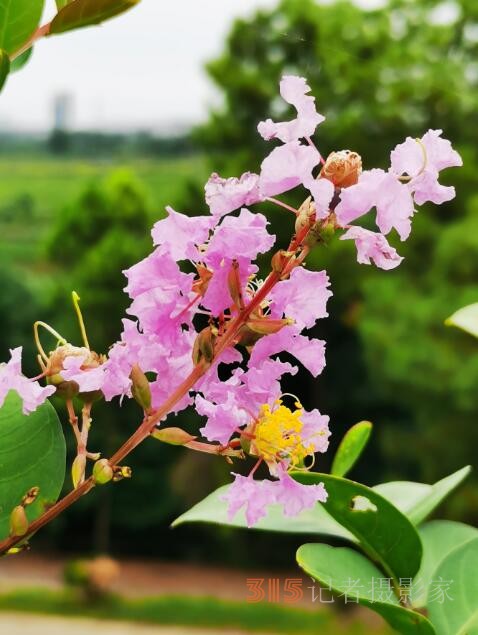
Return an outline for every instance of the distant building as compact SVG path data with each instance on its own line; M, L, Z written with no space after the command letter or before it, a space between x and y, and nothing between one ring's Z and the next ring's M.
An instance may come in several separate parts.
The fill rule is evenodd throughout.
M53 129L56 131L67 131L71 128L73 104L73 97L69 94L59 94L54 98L53 107Z

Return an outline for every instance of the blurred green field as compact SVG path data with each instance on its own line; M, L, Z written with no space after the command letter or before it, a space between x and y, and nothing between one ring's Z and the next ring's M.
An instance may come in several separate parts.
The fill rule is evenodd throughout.
M149 209L154 210L152 223L166 205L175 201L184 190L184 186L188 179L206 172L205 162L201 156L160 160L137 159L125 164L114 161L91 161L72 159L58 159L45 155L40 159L31 159L19 157L0 158L0 171L4 176L0 181L0 259L15 267L20 267L30 273L41 274L45 265L42 261L42 243L57 216L66 205L74 201L89 183L103 180L114 171L123 170L133 173L144 188Z

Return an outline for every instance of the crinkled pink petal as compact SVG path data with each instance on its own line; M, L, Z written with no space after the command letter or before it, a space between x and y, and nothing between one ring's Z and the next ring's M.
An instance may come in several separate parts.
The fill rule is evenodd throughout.
M90 392L100 390L102 390L105 376L105 370L102 364L96 368L81 369L82 365L85 361L85 357L75 356L66 357L63 363L63 368L61 372L63 379L76 382L78 384L80 392Z
M210 231L216 223L215 219L210 216L198 216L190 217L184 214L177 212L168 206L166 209L168 213L167 217L155 223L151 233L153 238L154 244L167 249L174 260L179 260L188 259L197 260L199 256L197 246L202 244L207 240Z
M244 207L238 216L227 216L216 229L209 242L207 250L204 256L204 261L213 266L219 260L223 258L231 259L240 257L254 260L259 253L267 253L275 243L276 237L267 231L268 222L266 217L259 213L252 213Z
M317 502L325 502L327 499L327 493L323 483L312 485L304 485L295 481L287 472L283 471L279 476L279 480L273 483L276 502L283 506L284 515L291 517L296 516L305 510L313 508Z
M376 266L385 270L390 270L399 266L403 259L394 248L390 246L387 240L382 234L370 231L357 226L352 226L341 238L341 240L354 239L357 250L357 261L362 264L371 264L372 260Z
M238 474L233 474L236 479L220 499L228 503L228 517L231 521L239 510L244 507L247 525L251 527L257 523L260 519L266 515L268 506L275 502L272 485L274 484L268 480L260 481L254 480L250 477L245 477Z
M306 94L311 90L304 78L295 76L284 76L280 83L280 93L284 100L295 107L297 111L297 116L294 120L286 122L274 122L270 119L259 123L258 130L262 137L267 140L275 138L279 139L285 143L303 138L312 136L316 128L325 118L322 114L317 113L315 105L315 97Z
M280 382L280 380L284 374L296 375L298 369L290 364L277 360L271 360L267 359L261 365L250 367L245 373L241 375L242 386L237 389L236 399L237 403L252 412L256 411L264 404L272 405L280 396L282 392Z
M314 377L318 376L322 371L325 366L325 342L314 338L309 338L299 334L294 326L290 326L282 329L277 333L263 337L255 344L252 350L250 359L249 366L259 365L262 361L276 354L284 351L289 353L295 357L311 372Z
M414 199L417 205L422 205L427 202L431 202L438 205L453 199L456 194L454 187L441 185L438 181L438 173L427 170L408 184L410 189L413 189Z
M310 192L314 200L316 211L316 219L324 219L330 214L330 204L334 195L335 188L332 182L325 178L315 179L311 176L304 180L303 184Z
M299 267L292 271L289 279L278 283L270 294L272 314L276 316L285 316L294 319L299 328L311 328L318 319L327 317L326 304L332 293L329 289L329 279L325 271L315 272Z
M292 141L276 148L264 160L262 164L259 182L260 191L263 198L277 195L287 191L310 179L313 169L320 161L320 154L312 147L308 145L303 145L296 141Z
M327 451L329 443L329 438L331 434L329 427L330 418L326 415L322 415L317 409L310 411L303 411L301 418L303 425L301 433L305 445L312 444L315 452L319 452L323 453Z
M10 351L11 359L6 364L0 364L0 407L2 406L8 393L12 390L16 392L23 401L23 409L24 415L34 411L50 396L55 392L54 386L42 386L36 381L32 381L23 375L21 371L21 364L22 348L18 347Z
M261 200L259 192L259 176L253 173L245 172L240 178L232 177L226 179L213 172L205 186L205 191L206 201L210 208L211 214L217 217L220 217L245 205L251 205Z
M250 417L236 406L233 394L229 393L226 402L217 405L210 402L199 395L196 396L195 403L198 414L208 417L206 425L200 430L204 437L210 441L216 441L222 444L226 444L238 428L246 424Z

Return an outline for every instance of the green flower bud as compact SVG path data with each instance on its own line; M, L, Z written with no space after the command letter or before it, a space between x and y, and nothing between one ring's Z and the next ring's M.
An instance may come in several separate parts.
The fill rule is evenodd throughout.
M168 444L180 446L181 445L185 445L196 439L196 437L191 435L185 431L180 428L176 427L169 427L171 428L158 429L154 430L151 434L151 436L158 440Z
M27 534L29 523L25 511L24 507L21 505L17 505L13 510L10 515L10 536L14 537L18 537L23 536Z
M151 406L151 392L149 382L146 376L139 366L136 363L132 368L130 376L132 383L132 394L137 403L146 411L150 410Z
M84 481L85 472L86 464L86 456L83 454L78 454L72 464L71 473L73 485L75 489Z
M102 459L95 462L93 469L93 477L96 484L102 485L107 483L113 479L114 472L112 467L107 459Z

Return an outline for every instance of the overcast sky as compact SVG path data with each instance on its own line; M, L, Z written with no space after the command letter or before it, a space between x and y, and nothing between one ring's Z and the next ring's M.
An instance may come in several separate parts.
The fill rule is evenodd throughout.
M137 7L100 27L93 27L42 40L36 46L31 60L25 68L10 77L0 97L0 129L39 131L50 129L53 118L53 101L56 95L67 93L73 97L72 126L78 129L108 129L112 130L163 129L169 126L186 125L201 120L217 96L203 69L204 63L221 52L225 38L235 17L249 15L259 8L275 6L279 0L142 0ZM46 0L45 21L53 15L54 0ZM382 0L355 0L370 8Z

